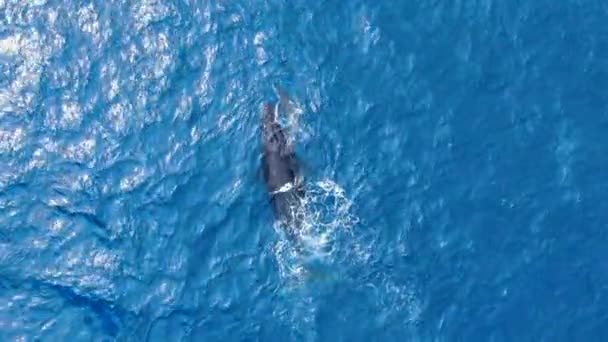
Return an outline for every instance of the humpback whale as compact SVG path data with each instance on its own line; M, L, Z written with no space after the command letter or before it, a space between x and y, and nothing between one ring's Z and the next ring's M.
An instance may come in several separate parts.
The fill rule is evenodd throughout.
M285 107L287 114L295 114L295 109L285 93L278 89L280 97L279 103L275 104L268 102L264 104L262 119L262 143L263 147L262 160L262 166L264 178L276 220L282 225L284 231L298 252L307 254L305 244L299 237L299 233L303 229L304 203L305 191L303 174L293 146L293 136L290 137L286 129L278 122L279 108ZM314 256L304 264L304 270L309 277L321 280L329 280L333 278L323 264L319 264Z
M275 105L269 102L264 104L262 123L262 143L263 147L262 162L263 175L270 198L275 218L289 227L288 232L298 228L300 224L297 211L304 196L303 177L301 173L299 163L294 150L292 139L288 139L287 133L278 120L280 104L284 104L285 96L281 96L281 100Z

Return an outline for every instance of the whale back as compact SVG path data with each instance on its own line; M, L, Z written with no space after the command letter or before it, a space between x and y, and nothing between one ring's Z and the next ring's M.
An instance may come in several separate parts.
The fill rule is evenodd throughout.
M290 217L289 209L298 204L304 193L299 177L300 172L298 162L294 152L288 141L284 130L277 121L276 112L272 104L268 103L264 106L263 123L263 151L262 164L265 181L268 189L271 195L271 199L275 213L282 219Z

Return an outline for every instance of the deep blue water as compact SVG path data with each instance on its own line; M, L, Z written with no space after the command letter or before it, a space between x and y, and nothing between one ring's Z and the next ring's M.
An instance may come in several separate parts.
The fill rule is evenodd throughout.
M608 153L608 5L599 0L533 1L188 1L92 1L0 0L0 341L596 341L608 339ZM276 101L273 83L288 90L296 110L291 115L299 155L307 176L306 223L298 238L306 242L304 250L296 248L275 223L260 172L260 114L263 101Z

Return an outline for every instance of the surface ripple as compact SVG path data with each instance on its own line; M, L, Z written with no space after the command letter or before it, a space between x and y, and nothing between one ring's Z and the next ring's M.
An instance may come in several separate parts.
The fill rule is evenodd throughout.
M285 1L112 0L106 1L0 0L0 339L4 341L250 341L553 340L557 339L590 340L606 335L606 252L608 212L606 169L608 161L601 144L607 129L607 7L597 0L570 1L500 2L485 0L463 2ZM274 220L260 176L260 112L263 101L276 100L275 83L289 91L297 112L296 148L306 171L308 192L302 214L306 223L298 236L305 244L304 251L293 246Z

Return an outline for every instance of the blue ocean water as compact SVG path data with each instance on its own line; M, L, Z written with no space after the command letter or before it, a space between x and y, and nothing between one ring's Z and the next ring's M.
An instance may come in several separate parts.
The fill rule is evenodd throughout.
M608 6L599 0L477 1L216 1L172 0L108 1L0 0L0 341L602 341L608 336L607 259L608 192L606 141L608 130ZM261 104L278 100L273 85L279 84L290 94L295 110L290 120L307 184L306 226L298 235L307 247L298 250L275 223L263 181L259 176Z

